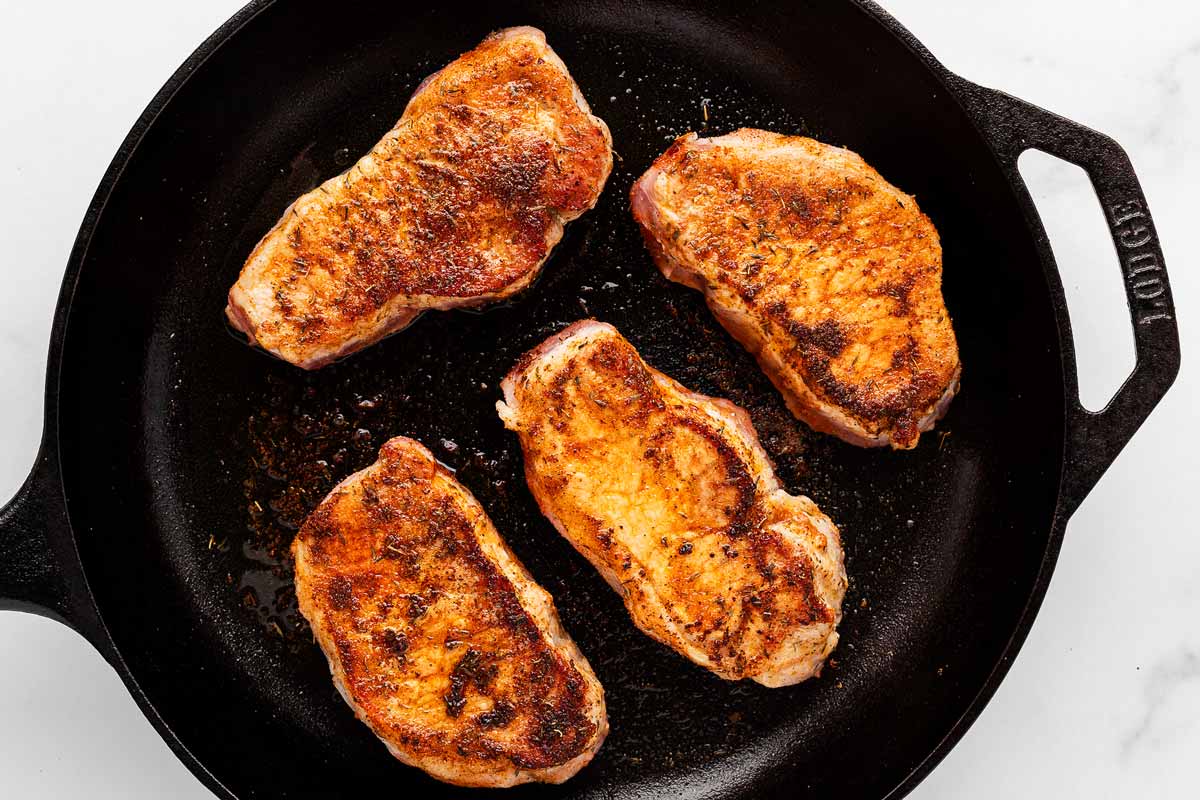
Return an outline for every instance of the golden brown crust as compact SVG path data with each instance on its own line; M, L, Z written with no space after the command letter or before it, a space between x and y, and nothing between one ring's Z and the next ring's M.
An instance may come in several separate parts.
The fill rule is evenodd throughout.
M632 206L654 260L668 277L704 291L710 306L730 331L754 352L795 413L820 430L830 431L856 443L911 447L941 414L956 388L960 369L954 332L941 295L941 251L937 231L912 198L893 187L854 153L804 138L743 130L707 141L690 134L677 140L633 187Z
M377 463L340 484L306 521L294 543L298 603L330 661L335 681L359 716L399 758L444 780L463 785L501 786L533 780L561 782L588 762L607 730L602 691L586 661L560 627L551 599L537 586L506 547L475 500L429 452L412 440L397 437L384 445Z
M499 32L428 79L414 95L397 125L354 167L298 200L252 253L230 295L228 314L232 323L261 346L298 365L311 369L358 349L410 323L422 310L476 305L509 296L528 285L561 235L562 225L593 206L611 169L611 144L606 125L591 114L562 63L535 28L517 28Z
M633 347L610 326L586 320L576 324L522 358L504 382L505 402L498 408L506 424L520 434L529 486L546 514L622 595L636 623L649 634L727 679L753 678L767 685L790 684L814 674L835 643L845 579L837 530L810 500L783 491L744 411L730 403L695 394L647 366Z

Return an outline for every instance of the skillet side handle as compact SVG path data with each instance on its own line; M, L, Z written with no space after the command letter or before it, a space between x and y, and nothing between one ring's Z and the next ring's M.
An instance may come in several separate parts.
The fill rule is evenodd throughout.
M1016 166L1020 153L1035 148L1085 169L1102 206L1119 260L1135 339L1136 363L1133 372L1102 411L1090 412L1080 404L1075 356L1067 318L1062 320L1062 329L1068 332L1063 351L1068 403L1066 414L1067 431L1060 508L1067 515L1073 512L1169 389L1180 369L1180 346L1174 306L1161 247L1139 182L1125 150L1107 136L1007 94L964 81L960 96L997 152L1002 166L1015 186L1026 187ZM1045 231L1030 199L1026 206L1046 265L1057 270ZM1055 282L1060 308L1066 310L1060 282Z
M55 447L44 442L32 471L13 499L0 510L0 610L16 610L45 616L66 624L92 639L99 623L85 583L67 518Z

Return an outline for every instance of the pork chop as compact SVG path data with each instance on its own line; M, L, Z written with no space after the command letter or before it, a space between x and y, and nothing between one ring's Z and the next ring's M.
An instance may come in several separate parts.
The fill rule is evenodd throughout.
M502 540L478 502L421 444L401 436L385 443L375 464L343 480L308 518L292 545L298 603L328 660L334 683L358 717L382 740L395 757L444 781L464 786L503 787L533 781L561 783L591 761L608 729L602 688L583 655L562 628L551 597L537 585Z
M298 366L313 370L406 327L424 310L476 306L508 297L530 285L561 236L564 225L595 205L612 166L611 138L605 123L593 115L566 68L538 30L522 26L498 32L420 84L396 126L352 168L297 199L251 253L230 293L226 312L231 323L261 347Z
M730 402L693 393L647 365L632 346L610 325L588 320L574 324L525 355L502 382L504 400L497 407L505 425L520 436L528 485L547 518L620 594L639 629L725 679L749 678L771 687L793 684L816 674L838 640L836 629L847 584L838 529L809 498L787 494L780 484L746 412Z
M758 360L795 415L814 428L858 445L908 449L942 416L959 385L960 365L955 336L941 293L942 255L937 231L910 196L890 185L855 153L805 138L746 129L707 140L690 133L677 140L632 187L631 206L655 262L665 277L702 291L714 315Z

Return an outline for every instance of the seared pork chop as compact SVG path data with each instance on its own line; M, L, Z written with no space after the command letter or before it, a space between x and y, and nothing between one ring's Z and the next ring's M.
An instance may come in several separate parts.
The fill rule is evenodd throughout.
M504 399L497 408L506 426L518 433L524 452L527 482L548 519L621 595L635 623L649 635L725 679L749 678L767 686L791 685L816 674L838 640L836 629L847 584L838 529L807 497L790 495L782 488L744 410L727 401L695 394L647 365L632 346L612 326L588 320L574 324L525 355L502 382Z
M912 198L889 184L855 153L805 138L744 129L717 138L680 137L636 183L631 192L632 209L656 264L667 278L702 291L715 316L754 356L783 395L793 413L814 428L858 445L909 448L943 415L959 384L960 364L954 332L941 293L942 255L937 231Z
M605 123L593 115L566 68L538 30L526 27L500 31L420 84L396 126L350 170L297 199L251 253L230 293L226 311L231 323L261 347L298 366L311 370L358 350L410 324L422 311L480 305L508 297L530 285L561 236L564 225L595 205L612 166L611 139Z
M560 783L589 763L608 731L603 692L587 661L561 626L551 597L537 585L505 544L476 500L424 447L409 438L394 438L385 444L376 463L342 481L309 517L293 543L297 599L330 665L334 683L361 721L367 724L397 758L441 780L464 786L503 787L531 781Z

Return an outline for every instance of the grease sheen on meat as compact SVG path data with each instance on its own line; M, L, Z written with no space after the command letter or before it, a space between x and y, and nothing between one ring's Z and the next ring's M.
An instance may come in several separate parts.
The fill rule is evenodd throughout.
M475 306L508 297L529 285L562 235L563 225L594 206L612 167L611 139L606 125L592 113L564 65L539 30L526 27L500 31L429 78L415 92L397 125L351 169L296 200L250 255L229 295L227 317L256 344L298 366L315 369L407 326L424 310Z
M813 427L859 445L909 448L943 415L959 384L960 366L955 336L941 293L942 255L937 231L912 198L889 184L855 153L805 138L746 129L706 140L691 133L677 140L632 187L631 206L656 264L666 277L702 291L717 318L755 357L783 395L793 413Z
M504 400L497 408L507 427L519 433L528 483L543 512L570 543L595 566L622 597L635 623L646 633L725 679L749 678L771 687L792 684L816 674L836 643L846 579L838 530L808 497L789 495L781 486L745 411L729 402L696 394L648 366L630 344L609 324L579 321L525 355L503 381Z
M334 683L355 712L402 762L421 768L438 779L460 785L502 787L532 781L563 782L589 762L608 733L603 691L585 658L562 628L551 597L537 585L505 544L474 497L419 443L401 436L385 443L375 464L343 480L309 517L293 543L297 599L329 661Z

